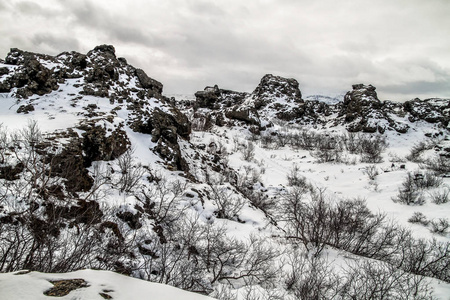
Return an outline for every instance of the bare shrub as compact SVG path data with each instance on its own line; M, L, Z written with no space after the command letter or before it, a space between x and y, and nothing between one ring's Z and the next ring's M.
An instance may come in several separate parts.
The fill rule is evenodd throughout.
M164 239L151 237L155 235L150 232L139 238L142 248L141 254L143 262L141 277L148 280L171 285L188 290L209 294L213 291L213 286L219 282L233 284L237 282L244 282L250 284L272 283L276 274L272 263L278 255L272 248L263 242L261 238L251 238L247 243L228 236L224 227L218 227L211 223L200 222L198 216L176 220L170 227L165 226L161 229ZM231 293L224 293L224 296Z
M414 178L414 183L418 189L426 189L434 187L440 187L442 183L442 178L438 177L435 173L431 172L427 172L423 173L419 172L416 172L413 174Z
M393 201L408 205L422 205L426 202L422 194L415 181L415 177L412 173L408 173L406 179L402 184L402 188L400 188L397 196L392 198Z
M271 132L266 132L261 134L261 147L264 148L271 149L273 145L274 141L274 137Z
M444 175L450 173L450 159L442 155L440 155L436 157L436 158L425 161L424 163L426 167L434 172L438 175Z
M318 257L310 257L295 251L290 255L285 263L290 269L284 274L284 280L287 291L297 299L395 299L399 300L404 299L427 299L432 300L432 289L427 280L422 276L412 274L386 263L361 259L350 261L344 266L344 271L339 273L335 270L331 268L329 263L325 259Z
M3 125L3 123L0 123L0 164L5 164L7 159L7 152L9 145L9 135L7 130Z
M153 179L152 185L144 187L139 192L134 195L137 201L138 201L149 218L155 220L156 224L170 224L179 219L187 208L179 204L188 187L188 183L181 180L170 181L166 178L158 175L152 175Z
M117 166L119 169L119 174L120 178L115 184L121 192L125 192L127 193L131 191L135 188L145 171L140 165L135 165L134 159L132 155L134 151L132 150L128 150L117 159Z
M310 152L312 156L316 158L319 163L333 162L337 162L341 161L342 147L341 141L339 136L333 136L325 134L320 135L316 136L317 140L316 142L315 149Z
M305 176L300 175L300 170L297 164L294 164L294 165L287 176L288 185L290 186L294 186L302 188L310 188Z
M347 265L343 282L339 289L339 299L427 299L432 300L432 289L424 277L411 274L395 267L389 264L385 264L377 262L372 262L364 260Z
M288 257L285 263L289 268L284 275L284 283L287 291L297 299L332 299L337 295L338 287L340 283L339 277L326 260L321 257L311 256L303 254L298 251L293 251Z
M233 220L237 220L239 213L245 204L244 200L240 197L228 187L226 186L210 185L210 192L211 190L210 196L211 200L217 205L217 209L216 214L218 218L223 218Z
M352 132L348 132L344 137L343 140L345 148L351 153L356 154L354 153L359 153L361 145L361 142L360 135L356 133Z
M433 277L448 282L450 281L450 242L439 242L435 239L431 240L419 239L415 239L410 235L398 242L399 248L389 256L383 258L383 260L388 262L406 272L423 276Z
M422 141L414 145L410 151L410 153L406 158L411 161L416 162L422 162L423 160L420 156L425 151L433 148L433 144L432 143L428 143L424 141Z
M423 195L423 190L434 187L439 187L442 183L442 179L435 175L434 173L430 172L420 173L422 172L413 172L415 173L408 172L407 176L402 184L402 188L400 188L397 196L393 198L393 201L409 205L421 205L425 203L425 199Z
M287 222L287 232L290 238L302 242L305 247L308 251L312 251L317 256L322 252L331 237L331 232L329 227L330 211L330 207L323 191L321 190L314 191L311 195L311 202L305 201L308 191L304 188L294 186L289 192L283 195L282 207L281 212L283 220Z
M426 217L423 213L419 212L414 212L413 216L408 219L408 222L413 223L418 223L423 225L426 226L429 224L429 219L428 221Z
M241 148L242 157L245 161L249 161L253 160L255 153L255 147L253 142L250 141L249 140L245 146Z
M300 146L300 148L307 150L311 150L315 148L316 147L319 140L319 134L311 130L301 130L298 136L298 143Z
M368 176L370 180L375 180L378 175L380 174L378 169L376 165L372 164L374 165L370 165L365 168L364 168L362 172Z
M290 143L290 134L289 134L286 129L285 131L281 131L277 132L276 138L276 142L278 147L284 147L288 144Z
M360 144L360 150L362 157L361 161L369 163L378 163L382 162L381 154L384 152L388 145L387 144L386 137L378 134L371 135L365 135L361 137Z
M430 193L431 198L433 203L438 204L444 204L450 201L450 189L447 187L434 192Z
M447 234L447 230L450 228L450 224L447 218L440 218L437 220L432 220L430 223L431 228L431 232L436 233L443 235Z

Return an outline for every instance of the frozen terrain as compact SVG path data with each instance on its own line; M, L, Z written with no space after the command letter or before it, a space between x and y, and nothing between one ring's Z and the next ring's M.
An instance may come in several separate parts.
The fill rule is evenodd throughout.
M151 299L209 299L202 294L221 299L450 299L450 225L450 150L449 121L450 103L448 99L413 100L404 104L379 101L373 86L357 85L343 97L302 96L297 81L267 74L252 94L209 87L193 95L163 96L161 84L116 56L113 47L102 45L84 55L72 52L53 57L13 50L0 67L0 273L0 299L48 299L43 293L53 286L50 280L84 279L88 287L77 288L61 299ZM21 269L34 272L16 275Z

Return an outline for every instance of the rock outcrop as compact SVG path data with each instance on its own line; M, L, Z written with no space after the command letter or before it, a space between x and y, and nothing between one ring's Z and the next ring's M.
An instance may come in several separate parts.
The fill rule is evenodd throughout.
M302 95L300 90L298 81L292 78L284 78L280 76L275 76L271 74L266 74L261 80L259 84L253 92L252 94L252 98L254 101L254 105L257 110L263 107L270 106L270 104L277 103L281 100L287 103L293 103L298 104L303 103Z
M410 113L409 120L412 122L423 120L430 123L440 123L443 127L448 128L450 119L450 99L443 99L435 98L423 100L417 98L409 101L406 101L403 105L404 111Z
M52 74L52 70L43 65L40 61L48 57L44 55L39 55L13 48L5 59L5 63L16 67L11 68L3 67L0 73L3 77L0 83L0 92L9 92L16 87L16 95L21 98L27 98L33 94L42 95L47 94L58 88L57 77Z
M75 52L64 52L56 56L43 55L12 48L0 70L0 93L9 93L19 100L18 113L29 113L34 111L36 103L29 99L34 95L42 96L54 92L59 89L60 85L73 85L73 89L79 93L75 96L72 103L74 107L86 97L107 98L111 104L118 106L112 111L104 111L95 104L88 104L83 114L86 118L78 128L84 131L81 137L81 147L85 156L84 163L88 167L92 161L115 159L127 150L129 142L123 130L117 122L113 122L118 110L126 108L129 112L129 118L124 122L133 130L151 135L150 139L158 145L154 149L172 168L188 171L187 165L183 160L178 144L178 138L189 139L191 127L189 120L167 98L162 95L163 85L158 81L149 77L143 70L134 68L123 58L117 58L114 47L110 45L99 45L85 55ZM103 121L108 123L115 128L109 133L100 125Z
M273 117L287 121L291 121L299 117L304 113L303 104L304 104L299 87L299 83L295 80L267 74L261 80L259 84L251 94L247 93L221 89L216 85L213 87L207 87L202 91L195 93L196 99L194 106L197 117L205 119L205 123L222 126L226 124L243 123L250 126L264 127ZM206 108L206 112L201 110Z
M395 120L394 115L398 110L394 109L398 106L393 103L388 101L383 102L378 99L375 86L370 85L356 84L352 86L352 91L347 92L344 98L344 101L340 109L339 114L343 119L343 122L349 131L354 132L359 132L359 131L371 133L376 132L384 133L388 129L395 130L401 133L407 132L409 125L405 123Z
M262 131L277 120L283 122L307 125L308 124L326 126L325 124L344 125L350 132L383 133L387 130L393 130L399 133L406 133L411 126L411 122L422 120L430 123L435 123L444 128L448 128L450 117L450 107L449 100L443 99L430 99L424 100L416 99L402 103L379 100L374 85L357 84L353 85L351 90L344 97L343 101L336 98L325 97L325 101L320 97L316 96L305 101L302 97L298 82L294 79L285 78L269 74L264 76L254 91L250 94L220 89L218 86L206 87L204 91L200 91L195 94L196 99L192 106L194 108L193 121L199 129L208 129L215 125L220 126L250 126L252 130Z

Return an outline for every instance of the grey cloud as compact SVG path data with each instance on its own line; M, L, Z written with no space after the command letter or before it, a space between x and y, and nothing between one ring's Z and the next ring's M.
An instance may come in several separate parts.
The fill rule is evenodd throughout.
M22 13L29 14L42 14L44 11L42 7L38 4L34 2L27 1L23 1L16 4L16 8Z
M214 3L215 2L205 1L191 1L190 6L191 11L197 14L202 14L207 15L214 16L216 17L225 15L225 11Z
M450 13L450 2L446 0L425 1L419 0L402 1L380 0L376 2L365 0L337 2L330 0L321 2L288 0L240 1L236 0L220 1L194 0L152 1L137 0L126 3L103 0L51 0L31 1L7 0L0 3L9 12L0 12L0 51L4 52L7 47L25 47L31 51L54 51L58 53L69 48L78 48L84 53L101 43L114 44L118 56L123 56L137 67L144 69L149 75L163 82L166 92L192 92L217 82L221 87L244 91L252 91L263 75L267 73L296 78L305 94L323 92L330 94L349 90L354 83L362 82L376 85L380 94L395 95L410 89L416 93L433 89L438 93L447 93L445 87L450 77L450 61L448 57L450 19L444 17Z
M151 36L147 30L140 27L137 21L134 23L127 22L122 16L121 12L117 12L114 14L102 7L88 1L78 1L75 3L70 4L70 8L69 12L75 19L71 22L75 26L82 26L87 28L90 30L98 30L97 34L104 34L107 41L113 41L121 43L131 43L140 44L148 47L161 45L164 39L156 36ZM145 23L141 25L145 28Z
M34 17L57 18L64 17L61 15L62 11L58 9L54 6L44 6L32 1L20 1L15 4L14 8L14 12Z
M381 85L380 88L385 92L393 93L398 94L413 94L417 96L423 95L427 95L431 97L445 97L450 98L450 79L445 80L441 80L433 82L421 81L417 81L400 84L392 85Z
M47 46L47 47L59 50L59 52L66 51L80 51L80 42L75 38L67 36L57 36L50 33L36 33L31 39L32 43L37 47Z

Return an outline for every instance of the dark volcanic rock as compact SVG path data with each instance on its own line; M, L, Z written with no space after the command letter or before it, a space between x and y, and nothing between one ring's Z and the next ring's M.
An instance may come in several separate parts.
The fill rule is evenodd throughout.
M300 91L298 82L294 79L290 79L268 74L262 78L260 83L252 94L227 90L219 89L217 85L213 87L207 87L202 91L195 93L196 99L194 109L203 108L213 110L210 112L204 111L200 113L197 111L197 116L207 121L202 123L215 124L221 126L228 123L232 125L233 121L244 122L248 125L254 125L261 126L261 113L266 119L270 119L275 116L280 119L289 121L301 116L304 111L301 107L304 102ZM226 122L224 117L231 121Z
M244 92L238 92L230 90L221 89L216 85L213 87L206 87L203 91L199 91L195 93L196 100L195 105L196 108L207 108L217 110L230 107L244 103L245 98L249 96L249 94Z
M157 143L155 151L174 168L188 172L189 168L182 156L178 143L178 137L188 140L191 132L191 124L185 115L181 113L181 112L173 106L170 113L162 110L159 108L154 108L152 112L140 112L135 120L130 124L131 128L135 131L152 135L152 142Z
M364 117L368 115L371 111L375 109L379 109L382 105L381 101L379 100L375 91L375 87L371 85L355 84L352 91L350 91L345 95L343 105L340 113L346 116L346 122L351 122L359 117Z
M48 58L45 56L23 51L13 48L7 56L5 61L7 64L20 65L20 67L15 69L14 72L2 73L9 74L0 84L0 92L8 92L13 88L18 88L17 95L22 98L26 98L34 94L41 95L49 93L58 88L58 82L51 70L42 65L38 60L42 57Z
M410 114L409 119L412 123L418 120L423 120L430 123L441 123L443 127L447 127L449 123L450 119L450 99L431 99L421 100L417 98L410 101L406 101L403 106L404 110Z
M202 91L195 92L196 99L194 105L193 105L195 112L194 116L197 121L196 124L197 129L206 130L212 126L212 125L223 126L234 121L242 121L249 124L259 124L256 111L253 107L243 105L245 99L249 97L248 93L222 89L221 89L216 85L212 87L207 87Z
M215 108L219 108L218 104L222 100L219 100L221 94L220 90L216 84L214 87L206 87L203 91L199 91L195 93L196 101L196 105L197 107L214 109Z
M4 75L9 73L9 69L5 67L1 67L0 70L0 76Z
M17 113L22 113L27 114L27 113L35 110L33 105L29 104L27 105L22 105L17 109Z
M140 69L136 69L136 76L137 76L142 87L146 89L149 89L157 93L161 94L163 89L163 85L159 82L147 76L147 75L144 71Z
M302 96L301 92L299 88L299 84L297 80L290 78L284 78L279 76L275 76L271 74L267 74L261 79L260 83L257 87L252 94L252 98L255 100L254 103L256 109L266 106L274 101L275 98L283 98L287 102L299 103L303 103Z
M348 130L352 132L357 132L361 131L370 133L377 132L383 133L388 129L396 130L400 133L404 133L408 131L409 127L407 124L396 121L393 117L396 112L396 105L388 101L382 102L378 99L375 87L371 85L355 84L352 91L350 91L345 95L343 104L342 104L339 115L343 118Z
M103 160L107 161L117 158L121 155L126 152L130 143L126 134L123 130L117 129L108 135L105 129L100 126L87 126L79 128L86 130L83 134L83 140L82 145L84 156L85 165L90 166L93 161Z

